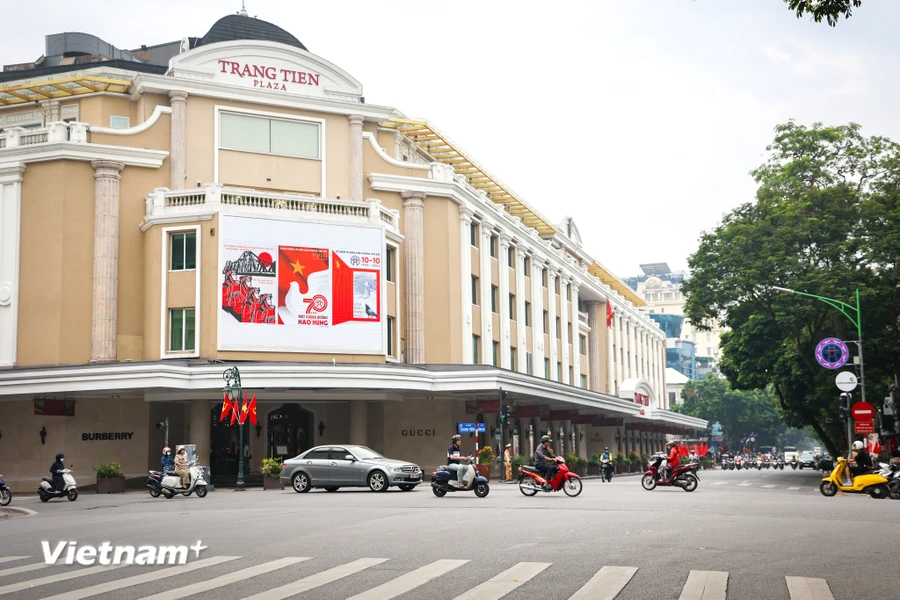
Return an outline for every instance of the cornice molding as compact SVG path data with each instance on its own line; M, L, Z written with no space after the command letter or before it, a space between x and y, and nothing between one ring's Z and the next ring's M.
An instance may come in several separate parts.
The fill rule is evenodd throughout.
M165 159L170 154L166 151L73 142L58 142L37 144L0 149L0 161L9 158L25 163L40 162L55 160L95 161L99 160L119 162L127 166L150 168L160 168Z
M89 131L93 133L108 135L127 136L138 134L147 130L155 124L163 114L171 114L172 108L168 106L157 105L150 117L140 124L133 127L120 129L96 126L90 126Z

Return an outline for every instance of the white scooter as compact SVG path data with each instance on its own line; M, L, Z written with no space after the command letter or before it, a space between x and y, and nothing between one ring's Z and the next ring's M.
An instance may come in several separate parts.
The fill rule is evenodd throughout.
M62 474L64 482L63 490L60 491L55 489L53 479L44 477L38 489L38 493L41 501L46 502L53 498L68 497L68 501L75 501L78 496L78 492L75 480L70 469L65 469L59 472Z
M198 497L202 498L206 496L208 492L207 485L209 484L205 481L203 470L192 461L189 465L190 481L188 487L182 487L182 478L180 474L176 474L172 472L167 472L163 475L161 483L161 492L167 499L171 499L176 495L180 494L184 496L189 496L195 492Z

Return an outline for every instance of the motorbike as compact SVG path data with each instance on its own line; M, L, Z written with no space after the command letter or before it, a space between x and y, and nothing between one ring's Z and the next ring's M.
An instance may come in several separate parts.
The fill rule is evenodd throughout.
M698 487L699 481L699 476L697 472L699 466L695 464L680 465L671 469L668 479L663 480L660 478L659 471L662 460L666 457L662 455L657 455L650 459L652 462L642 478L641 483L644 488L649 491L654 489L658 486L668 486L679 487L688 492L692 492Z
M757 459L756 463L756 467L758 471L761 471L763 467L763 464L761 460Z
M601 481L607 482L611 482L614 472L613 466L610 460L605 459L601 461L600 473L601 475Z
M41 501L46 502L53 498L67 497L69 501L75 501L78 496L78 490L71 469L65 469L59 472L63 475L64 484L62 490L55 490L53 478L43 477L38 492Z
M889 481L883 474L875 472L858 475L852 478L852 482L846 482L844 478L847 462L845 458L839 457L835 466L829 476L823 479L819 489L822 494L827 497L832 497L839 491L850 493L866 493L876 499L884 499L890 495Z
M728 461L726 458L722 458L721 462L721 466L722 470L724 470L728 469Z
M784 470L784 462L783 460L779 458L776 462L774 466L774 468L780 470Z
M480 498L486 497L489 493L490 489L487 479L477 474L474 466L475 462L474 456L470 456L465 459L468 463L468 471L465 478L468 482L467 487L460 488L450 484L450 481L457 481L457 472L451 470L446 466L441 466L432 475L431 482L432 490L435 496L439 497L443 497L449 492L467 492L474 491L475 495Z
M539 491L550 492L556 492L563 490L569 497L577 497L584 487L579 476L569 470L563 457L555 457L558 469L549 483L545 478L538 473L535 467L523 466L519 468L520 475L518 480L519 490L525 496L535 496Z
M729 470L735 470L735 461L733 458L729 458L728 461L728 466Z
M795 470L796 470L798 466L798 462L797 461L792 459L791 464L792 469Z
M161 494L169 500L177 495L189 496L194 492L200 499L208 494L208 482L205 481L203 469L192 461L189 465L190 481L188 487L182 487L182 476L169 471L162 473L155 471L149 471L147 486L151 497L157 497Z
M893 464L881 463L879 466L881 475L888 479L889 496L893 499L900 499L900 464Z
M2 474L0 474L0 506L5 506L9 505L12 499L12 494L7 484L4 482Z

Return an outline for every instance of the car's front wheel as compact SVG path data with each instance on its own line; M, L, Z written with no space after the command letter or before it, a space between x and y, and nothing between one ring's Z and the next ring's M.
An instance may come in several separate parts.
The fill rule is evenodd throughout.
M382 471L374 471L367 477L367 484L371 491L376 492L385 492L389 487L386 476Z
M295 492L300 493L305 493L309 491L312 486L309 478L304 472L300 472L293 475L292 480L292 486Z

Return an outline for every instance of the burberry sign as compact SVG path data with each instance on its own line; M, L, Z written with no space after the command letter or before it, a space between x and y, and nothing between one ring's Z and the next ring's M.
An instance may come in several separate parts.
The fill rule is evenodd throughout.
M321 74L261 64L252 64L229 60L219 59L219 73L233 75L252 81L253 88L281 91L288 91L287 84L295 84L319 87Z

